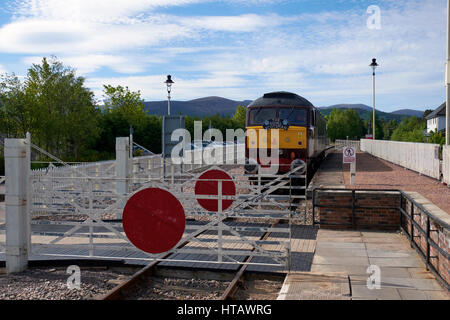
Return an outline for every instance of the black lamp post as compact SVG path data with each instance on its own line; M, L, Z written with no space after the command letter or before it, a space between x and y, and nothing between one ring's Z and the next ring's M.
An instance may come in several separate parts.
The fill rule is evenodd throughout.
M370 67L372 67L373 71L373 119L372 123L373 131L373 140L375 140L376 127L375 122L375 100L375 72L377 67L379 66L375 58L373 58Z
M174 81L171 79L171 75L167 75L167 80L165 82L167 86L168 98L168 114L170 117L170 103L171 95L170 97L172 86L173 83L174 85Z

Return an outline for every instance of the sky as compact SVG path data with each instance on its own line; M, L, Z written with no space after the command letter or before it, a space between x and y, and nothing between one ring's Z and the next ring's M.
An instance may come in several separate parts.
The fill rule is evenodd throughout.
M55 56L66 65L75 68L78 75L86 78L86 86L94 91L99 102L103 97L103 85L121 85L140 92L145 100L165 100L167 96L165 84L166 75L171 74L175 83L172 90L172 99L181 101L210 96L219 96L236 100L253 100L268 92L283 90L296 93L308 99L317 107L343 103L362 103L372 106L372 71L369 65L372 58L377 58L376 93L377 109L389 112L406 108L421 110L437 108L445 99L446 24L447 0L222 0L218 1L206 0L0 0L0 73L14 73L22 78L33 63L39 63L43 57Z

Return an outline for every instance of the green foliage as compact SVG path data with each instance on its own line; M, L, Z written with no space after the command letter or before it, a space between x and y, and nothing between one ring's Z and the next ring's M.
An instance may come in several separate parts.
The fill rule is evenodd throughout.
M347 109L343 110L339 109L333 109L329 116L327 117L328 123L328 136L333 142L337 139L346 139L348 135L349 139L360 139L365 133L364 129L365 127L363 122L356 111L352 109Z
M388 121L382 121L382 125L383 139L386 140L390 140L393 133L398 126L398 122L395 120L392 120Z
M101 133L100 138L95 147L96 150L114 155L115 149L115 142L116 137L124 137L130 135L130 128L133 127L133 140L156 153L160 152L161 148L161 118L156 116L148 116L144 109L143 100L141 99L140 92L131 92L128 87L104 85L104 91L106 102L101 114L102 114L100 123Z
M233 117L233 120L240 128L245 129L246 117L247 108L243 106L238 106L235 113Z
M392 135L391 140L397 141L420 142L427 142L424 134L426 127L426 122L422 119L415 117L411 117L403 119L395 130Z
M434 132L430 132L430 136L428 141L429 143L438 144L442 147L445 143L446 141L445 136L441 133L443 132L437 132L437 130L436 128Z
M26 78L23 83L14 75L5 75L2 79L0 85L0 112L4 119L0 124L0 132L4 133L9 137L24 137L27 131L32 133L34 141L52 154L67 160L79 157L90 148L93 142L98 138L99 132L97 125L98 113L94 104L94 94L84 86L84 78L75 76L74 70L64 67L62 63L53 58L49 61L45 57L40 64L33 64L29 70Z

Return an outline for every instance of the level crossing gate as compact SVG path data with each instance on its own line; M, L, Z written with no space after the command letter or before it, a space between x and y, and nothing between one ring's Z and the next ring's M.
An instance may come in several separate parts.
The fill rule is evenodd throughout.
M47 156L53 160L46 168L27 172L26 209L28 213L29 227L28 257L40 259L70 258L87 259L104 259L132 261L163 261L167 263L204 263L210 265L233 265L246 263L247 257L254 257L249 264L278 267L287 270L290 264L291 224L296 219L304 219L306 214L304 203L305 196L296 191L304 188L306 193L306 186L292 186L293 177L307 179L298 173L299 168L283 175L267 175L258 173L250 180L242 165L186 164L181 165L175 164L169 159L163 160L161 156L156 156L133 158L129 156L129 142L127 138L118 138L116 160L85 164L67 164L33 144L28 136L24 145L27 154L24 160L29 163L31 159L31 151ZM124 232L121 216L127 202L135 193L149 188L156 188L167 191L176 197L182 205L187 219L185 230L178 244L167 252L156 254L144 252L133 245ZM225 172L230 178L235 188L235 194L229 195L222 191L230 181L222 179L201 179L202 175L209 171ZM211 194L196 194L195 185L200 181L214 183L218 191ZM232 152L240 156L239 146L227 146L223 153ZM202 201L217 203L217 210L202 206ZM8 243L2 247L8 251ZM167 168L164 174L164 160Z

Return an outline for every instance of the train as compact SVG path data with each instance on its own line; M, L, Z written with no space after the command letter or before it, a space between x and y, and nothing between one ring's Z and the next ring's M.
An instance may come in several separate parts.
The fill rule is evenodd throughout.
M296 172L307 176L309 180L323 158L328 145L327 130L327 121L313 104L306 99L296 94L289 92L273 92L265 94L251 103L247 108L246 117L246 123L247 137L245 142L246 162L245 170L248 175L258 174L258 166L263 166L265 162L261 155L271 157L272 142L278 144L279 159L278 174L285 174L299 167ZM278 129L278 141L271 138L273 129Z

